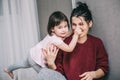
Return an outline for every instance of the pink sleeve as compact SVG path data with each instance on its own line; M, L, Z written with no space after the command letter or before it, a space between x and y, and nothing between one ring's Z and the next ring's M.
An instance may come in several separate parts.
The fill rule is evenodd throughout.
M58 45L62 44L63 42L64 41L60 38L55 36L51 37L53 38L52 41L53 44L57 46Z

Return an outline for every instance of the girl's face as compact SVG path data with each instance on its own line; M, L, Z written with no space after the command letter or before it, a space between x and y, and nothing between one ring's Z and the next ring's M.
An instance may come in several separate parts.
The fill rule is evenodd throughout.
M72 17L72 28L74 31L76 27L80 28L82 32L79 37L81 38L86 37L87 37L88 31L89 29L92 25L92 21L91 21L88 23L85 21L83 17Z
M65 38L68 34L69 29L68 28L68 23L66 21L62 21L59 25L55 26L52 30L52 32L58 36L59 37Z

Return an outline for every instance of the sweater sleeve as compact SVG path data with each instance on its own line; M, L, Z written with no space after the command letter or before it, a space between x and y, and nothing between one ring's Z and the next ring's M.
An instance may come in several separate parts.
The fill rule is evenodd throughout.
M57 55L55 63L57 67L56 70L57 71L64 75L63 64L62 65L63 59L63 52L61 50L57 53L59 54Z
M97 43L97 54L96 58L97 56L96 63L96 69L102 69L103 70L105 74L107 74L109 70L108 61L108 56L102 41L100 39Z

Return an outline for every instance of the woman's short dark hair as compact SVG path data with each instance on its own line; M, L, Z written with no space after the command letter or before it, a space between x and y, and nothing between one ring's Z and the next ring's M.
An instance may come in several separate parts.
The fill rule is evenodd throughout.
M74 17L80 17L81 16L82 18L83 16L86 22L90 22L92 20L92 16L91 12L88 7L86 3L78 2L77 3L77 7L73 9L72 13L71 14L70 21L72 24L72 17L76 16Z
M68 24L68 28L69 26L69 24L67 16L63 13L59 11L56 11L52 13L49 18L47 29L49 35L51 35L52 31L52 30L54 27L59 25L62 21L66 21Z

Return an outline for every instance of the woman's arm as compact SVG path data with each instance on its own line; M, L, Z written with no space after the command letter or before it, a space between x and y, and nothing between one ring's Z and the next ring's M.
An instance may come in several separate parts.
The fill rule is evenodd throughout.
M105 74L103 70L101 69L97 69L99 70L86 72L80 75L79 77L81 77L81 80L91 80L100 78L104 76Z
M59 49L55 46L51 44L50 46L49 44L47 51L46 49L42 49L42 51L45 57L46 61L47 64L49 68L54 69L56 69L55 60Z

